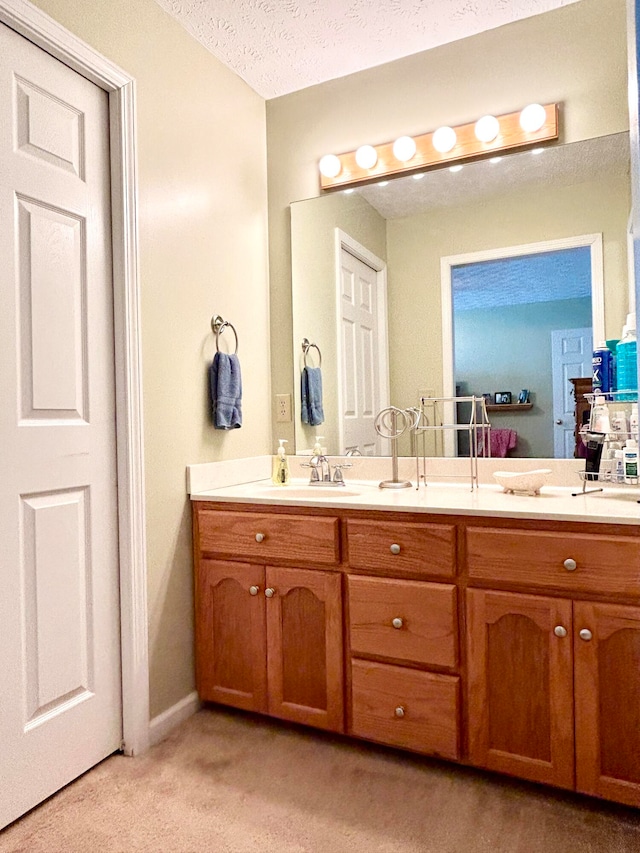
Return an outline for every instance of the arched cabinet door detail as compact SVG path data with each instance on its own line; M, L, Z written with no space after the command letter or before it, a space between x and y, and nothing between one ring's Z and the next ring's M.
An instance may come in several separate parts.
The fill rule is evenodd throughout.
M196 617L196 676L198 692L203 701L219 702L247 710L263 712L267 710L267 683L264 596L258 593L264 590L264 567L250 564L202 559L198 566L195 591Z
M469 755L474 764L536 781L572 788L574 776L572 650L571 645L572 606L570 601L539 596L474 589L467 590L469 702Z
M334 572L266 566L267 589L274 590L266 606L267 634L267 660L269 691L269 713L282 718L335 731L344 731L343 686L343 658L341 638L342 613L341 600L341 575Z
M576 729L576 786L579 791L638 806L640 799L640 668L640 608L636 607L578 601L574 603L575 695Z

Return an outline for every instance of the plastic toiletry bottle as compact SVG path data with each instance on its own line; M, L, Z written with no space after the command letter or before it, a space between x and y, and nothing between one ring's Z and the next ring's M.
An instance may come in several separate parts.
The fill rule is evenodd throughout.
M638 387L636 326L635 313L628 313L627 322L623 329L623 337L616 347L617 365L617 385L618 391L617 400L633 400L637 398Z
M321 442L325 437L317 435L315 439L315 443L313 449L313 455L315 456L326 455L326 448L322 446Z
M629 431L630 437L637 440L638 436L639 427L638 416L638 403L632 403L631 407L631 411L629 421Z
M610 428L611 426L610 437L611 441L619 441L624 442L628 436L629 432L629 427L627 421L627 413L623 410L616 410L618 411L613 411L610 417Z
M638 484L638 442L630 437L627 441L623 451L624 459L624 482L628 484Z
M592 423L594 431L601 433L609 434L611 430L608 407L603 395L596 395L592 412Z
M289 480L289 467L284 446L288 440L279 439L279 447L273 460L272 477L272 483L283 486L288 484Z
M603 340L593 352L592 357L592 387L594 392L600 392L607 393L614 390L613 384L614 380L614 355Z
M617 483L624 483L624 465L623 450L621 449L615 451L615 460L612 475L612 482Z

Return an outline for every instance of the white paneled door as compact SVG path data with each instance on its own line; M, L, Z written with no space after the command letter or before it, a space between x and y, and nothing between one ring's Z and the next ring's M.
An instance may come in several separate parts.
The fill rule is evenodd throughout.
M554 455L555 458L573 458L575 449L575 400L570 379L590 376L592 369L592 352L593 348L591 327L584 328L557 330L551 332Z
M378 299L376 270L342 247L340 258L341 352L341 412L343 439L342 453L357 449L364 455L380 455L382 442L373 425L380 405L381 378L379 346L380 339Z
M0 24L0 540L0 654L2 679L0 705L0 827L10 822L120 747L122 726L112 286L111 271L108 95L9 29Z

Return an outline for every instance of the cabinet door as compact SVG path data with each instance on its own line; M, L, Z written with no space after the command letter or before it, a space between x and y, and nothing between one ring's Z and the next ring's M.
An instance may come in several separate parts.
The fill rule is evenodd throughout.
M282 718L334 731L344 731L341 575L333 572L287 568L270 567L266 569L267 590L266 608L268 645L267 658L269 698L269 713Z
M580 791L640 807L640 608L617 605L577 602L574 607L575 691L576 730L576 787Z
M196 676L198 692L202 700L218 702L248 710L267 711L266 635L264 587L264 568L250 564L200 559L198 565L196 579Z
M574 787L572 633L570 601L544 597L471 589L467 591L468 657L469 696L468 701L469 752L472 762L490 769L564 787Z

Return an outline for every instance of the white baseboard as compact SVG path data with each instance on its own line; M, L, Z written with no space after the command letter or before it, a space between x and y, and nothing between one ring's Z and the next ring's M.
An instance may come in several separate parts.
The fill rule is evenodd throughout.
M149 724L149 737L150 745L155 745L167 737L171 730L197 712L201 708L201 704L198 694L194 691L165 711L153 718Z

